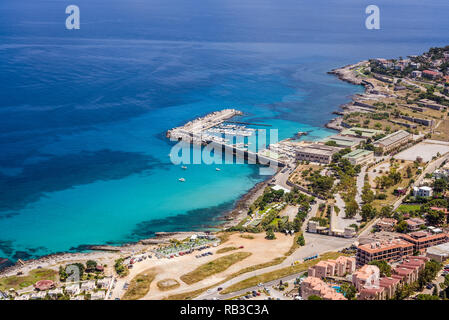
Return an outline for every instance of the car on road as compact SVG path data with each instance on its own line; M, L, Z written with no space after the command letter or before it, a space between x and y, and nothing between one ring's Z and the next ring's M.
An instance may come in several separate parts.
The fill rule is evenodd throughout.
M223 288L222 287L218 287L217 290L217 291L221 291Z
M426 286L427 289L432 289L434 285L430 283L429 282Z
M258 287L262 287L263 285L263 283L259 283L258 286Z

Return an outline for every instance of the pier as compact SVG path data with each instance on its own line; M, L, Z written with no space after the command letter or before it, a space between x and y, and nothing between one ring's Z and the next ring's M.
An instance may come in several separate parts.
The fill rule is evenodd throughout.
M248 125L261 126L265 126L270 127L273 125L267 124L254 123L248 122L232 121L225 121L228 123L241 124Z
M251 136L256 130L239 125L224 124L223 122L239 124L243 124L246 122L229 121L232 117L243 114L242 112L234 109L225 109L223 110L214 112L200 118L191 121L182 126L171 129L167 131L166 136L172 140L182 141L200 145L209 145L215 148L219 148L226 153L231 153L236 156L255 163L266 165L276 165L282 167L286 165L284 162L269 156L270 152L266 149L256 152L250 151L244 148L245 144L227 144L229 141L224 138L214 135L213 133L245 137Z

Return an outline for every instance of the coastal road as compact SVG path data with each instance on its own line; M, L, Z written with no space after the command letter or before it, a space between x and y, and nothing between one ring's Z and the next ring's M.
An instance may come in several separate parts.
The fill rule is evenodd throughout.
M294 166L293 168L287 166L283 168L282 168L280 172L273 178L274 180L274 182L273 183L289 190L291 190L291 187L287 185L287 181L290 176L294 170Z
M257 291L265 287L266 288L276 285L282 280L282 282L288 282L294 280L302 275L306 272L300 272L284 277L264 283L260 287L259 285L251 287L237 291L227 294L220 294L219 291L210 289L207 294L208 294L208 299L226 300L231 298L245 294L248 292ZM271 290L271 296L273 296L276 290ZM282 299L286 297L277 295ZM207 299L202 299L205 300Z
M232 279L218 286L214 287L197 297L195 300L214 299L214 298L223 299L239 295L235 292L228 295L222 295L217 291L218 287L226 288L234 284L249 278L290 266L297 260L301 261L305 258L317 254L322 254L327 252L338 251L351 245L354 241L354 239L348 239L316 234L304 233L304 236L306 241L306 245L296 250L293 254L288 257L280 264L243 274ZM298 274L287 276L286 278L292 279L296 277ZM250 289L245 289L241 292L246 292ZM278 283L279 279L273 281Z

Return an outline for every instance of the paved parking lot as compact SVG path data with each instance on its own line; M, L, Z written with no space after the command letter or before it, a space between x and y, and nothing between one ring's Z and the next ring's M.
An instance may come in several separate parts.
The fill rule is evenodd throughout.
M449 142L440 141L432 140L426 140L414 146L401 152L393 157L397 159L404 160L415 161L418 156L422 157L424 162L429 162L435 155L436 157L439 152L441 156L449 151Z

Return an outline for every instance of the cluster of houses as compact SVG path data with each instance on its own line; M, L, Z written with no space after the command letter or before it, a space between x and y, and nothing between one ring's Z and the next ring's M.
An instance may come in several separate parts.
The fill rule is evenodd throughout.
M406 256L400 263L393 267L391 276L381 277L379 268L374 265L364 265L352 275L352 282L359 293L359 300L384 300L393 298L394 295L399 286L406 284L410 285L418 280L419 272L425 268L425 263L430 260L428 257L422 256Z
M72 300L84 300L88 299L93 300L104 300L108 291L116 280L111 277L106 277L98 280L91 280L67 284L65 286L57 287L55 282L48 280L42 280L37 282L34 286L34 291L20 294L15 294L14 300L42 300L48 298L55 300L63 296L68 296Z
M354 272L355 272L356 264L355 258L351 257L341 256L334 260L319 261L316 265L312 266L308 269L308 276L301 281L301 297L306 300L313 295L317 296L325 300L347 300L342 293L336 291L336 289L324 281L323 280L324 278L337 277L343 277Z
M393 298L395 293L400 286L414 284L418 279L419 273L424 269L426 263L431 258L424 256L415 256L406 254L400 261L393 264L391 275L381 277L381 273L378 266L369 264L365 264L356 270L357 263L357 259L353 257L340 256L338 259L333 260L321 261L308 269L308 276L301 281L300 292L303 299L307 299L313 295L317 296L324 300L345 300L347 299L340 290L340 286L335 283L343 282L352 284L356 290L356 295L358 300L384 300Z
M395 60L379 58L373 60L376 65L388 70L396 70L403 71L410 66L410 76L414 78L426 78L432 80L447 80L444 73L448 74L449 70L441 70L442 65L449 62L449 52L443 52L441 59L432 60L430 56L427 54L422 55L422 58L424 58L429 66L429 69L424 69L422 63L412 61L417 57L410 57L413 59L405 59Z
M339 286L330 284L327 282L351 282L357 290L357 299L364 300L378 300L391 299L399 287L417 282L419 273L430 259L442 262L449 260L449 235L448 230L441 227L428 226L424 219L417 217L408 217L405 221L407 228L406 233L396 233L397 220L393 218L380 218L374 227L374 234L366 239L361 238L358 244L355 257L348 257L342 256L335 260L321 261L308 269L308 277L301 282L301 293L303 300L312 295L316 295L326 300L346 300L345 296L338 290ZM381 277L379 267L370 263L374 261L384 261L392 266L392 274L387 277ZM414 197L432 197L433 191L431 187L414 187L413 192ZM443 212L448 222L449 208L432 206L431 210ZM437 176L448 174L449 165L447 164L435 172Z
M409 59L392 60L380 58L374 59L374 61L377 65L378 65L385 69L390 69L404 71L404 69L410 66L411 68L416 70L417 69L421 68L421 64L413 62Z

